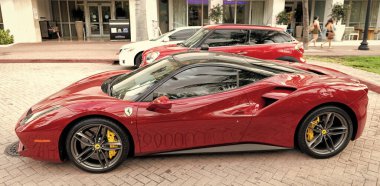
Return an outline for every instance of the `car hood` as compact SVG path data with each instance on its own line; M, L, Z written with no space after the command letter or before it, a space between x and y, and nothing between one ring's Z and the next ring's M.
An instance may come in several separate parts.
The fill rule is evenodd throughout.
M118 71L110 71L101 73L88 77L76 82L69 86L48 97L31 107L32 111L38 110L42 110L49 107L56 105L65 106L71 103L76 102L84 102L82 101L90 102L94 100L115 100L116 98L111 97L105 93L101 90L101 86L105 80L116 75L123 74L130 72L129 70L120 70Z
M187 51L189 49L186 47L181 46L174 44L168 44L170 45L166 45L153 48L148 52L160 52L160 54L167 54L167 55L175 53Z

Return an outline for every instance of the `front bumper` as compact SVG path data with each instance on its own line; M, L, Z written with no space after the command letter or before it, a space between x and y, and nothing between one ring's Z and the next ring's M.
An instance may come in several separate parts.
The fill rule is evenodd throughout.
M20 156L29 157L34 159L39 160L54 162L62 162L62 157L61 159L60 152L61 148L65 148L59 146L60 137L64 128L70 121L72 114L67 114L72 112L64 107L61 107L59 112L54 113L43 116L33 121L26 125L20 125L20 123L26 115L26 113L21 117L16 126L15 132L19 139L20 140L18 150Z
M121 66L125 66L130 67L134 66L134 56L136 56L132 54L132 53L124 51L123 49L119 54L119 63Z

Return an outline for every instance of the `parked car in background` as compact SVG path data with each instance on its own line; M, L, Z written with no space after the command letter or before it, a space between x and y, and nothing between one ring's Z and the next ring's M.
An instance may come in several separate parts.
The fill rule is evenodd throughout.
M137 67L141 65L142 54L144 51L154 47L170 44L174 44L182 42L190 37L195 33L202 27L198 26L191 26L189 27L181 27L173 30L158 37L159 38L149 40L132 43L124 45L120 48L119 53L119 64L123 66L135 66Z
M291 36L280 28L274 27L250 25L210 25L204 27L191 37L185 41L177 44L167 45L153 48L144 52L143 57L143 66L153 62L163 57L176 53L195 50L205 50L223 52L232 53L263 59L281 60L293 62L305 62L303 56L304 50L302 44L297 41Z

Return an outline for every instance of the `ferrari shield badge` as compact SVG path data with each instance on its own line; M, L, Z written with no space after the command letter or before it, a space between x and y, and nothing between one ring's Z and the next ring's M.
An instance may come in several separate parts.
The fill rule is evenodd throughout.
M127 116L131 116L133 111L134 110L130 107L126 107L128 108L125 108L125 113Z

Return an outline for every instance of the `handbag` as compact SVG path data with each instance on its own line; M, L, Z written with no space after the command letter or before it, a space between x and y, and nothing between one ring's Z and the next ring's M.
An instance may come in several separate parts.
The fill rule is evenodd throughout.
M331 32L328 32L327 38L330 39L334 39L335 33Z

